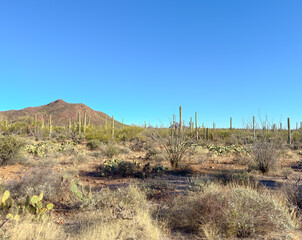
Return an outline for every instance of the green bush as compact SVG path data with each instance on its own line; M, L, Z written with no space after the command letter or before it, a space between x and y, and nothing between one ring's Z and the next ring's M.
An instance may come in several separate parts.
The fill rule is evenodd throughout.
M103 176L119 176L123 177L132 176L136 174L134 173L139 173L139 163L133 163L117 159L111 159L113 160L105 161L104 163L100 168L102 177Z
M21 154L21 150L25 144L25 142L13 136L3 136L1 137L0 138L0 165L10 165L15 164L19 161Z
M127 126L129 127L124 127L124 128L120 130L116 130L116 137L118 140L125 141L131 141L139 137L140 133L144 131L144 128L139 127L135 126Z

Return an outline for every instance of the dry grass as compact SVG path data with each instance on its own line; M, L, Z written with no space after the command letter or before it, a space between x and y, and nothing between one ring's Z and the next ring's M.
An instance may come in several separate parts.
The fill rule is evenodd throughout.
M214 183L210 184L200 192L176 198L166 213L166 217L171 227L178 230L193 232L201 237L209 239L214 239L220 237L251 237L268 234L272 232L276 232L281 234L285 233L294 228L294 224L285 201L265 191L261 192L251 188L234 185L224 186Z
M62 227L50 221L44 222L34 222L31 220L27 219L13 224L8 228L7 228L5 232L0 233L0 235L1 239L14 240L62 240L66 239L66 235L64 232Z

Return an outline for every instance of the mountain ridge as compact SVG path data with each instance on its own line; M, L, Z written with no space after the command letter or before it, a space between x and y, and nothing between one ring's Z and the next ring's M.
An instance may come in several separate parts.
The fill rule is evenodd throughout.
M111 117L103 112L94 110L86 105L82 103L69 103L61 99L59 99L54 101L47 104L35 107L27 107L23 109L17 110L0 111L0 117L4 120L9 120L13 122L23 117L33 117L37 116L38 121L42 120L43 117L46 122L51 114L53 124L58 125L68 125L70 120L77 122L78 120L78 114L80 113L82 121L84 118L85 111L87 115L87 124L90 117L91 119L91 124L96 125L105 125L107 119L108 125L112 121ZM115 121L116 126L123 124L115 120Z

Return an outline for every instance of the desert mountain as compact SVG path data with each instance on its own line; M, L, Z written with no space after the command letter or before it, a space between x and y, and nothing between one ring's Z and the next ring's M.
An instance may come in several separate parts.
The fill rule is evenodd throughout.
M0 118L12 121L15 121L22 117L34 117L36 114L39 121L43 118L47 122L50 115L51 115L53 124L59 125L63 125L67 126L69 124L69 120L72 119L72 121L78 121L78 113L80 112L82 121L83 120L85 111L87 115L87 124L90 117L91 119L91 124L98 125L104 125L107 119L108 124L111 124L112 120L113 119L106 114L102 112L94 110L84 104L80 104L68 103L60 99L50 103L46 105L35 107L30 107L19 110L0 111ZM122 123L115 121L116 127Z

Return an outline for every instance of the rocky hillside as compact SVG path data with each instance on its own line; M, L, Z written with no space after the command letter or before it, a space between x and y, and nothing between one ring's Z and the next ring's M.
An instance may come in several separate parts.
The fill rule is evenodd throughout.
M20 110L0 111L0 118L6 120L15 121L22 117L34 117L36 114L39 121L44 118L46 122L51 114L53 124L59 125L68 125L70 119L72 119L72 122L78 120L78 113L81 112L81 117L83 120L85 111L87 115L87 124L90 116L91 119L91 123L95 125L104 125L107 119L108 124L110 124L112 120L108 115L102 112L94 110L84 104L80 104L68 103L60 99L46 105L35 107L30 107ZM118 126L122 123L115 121L116 126Z

